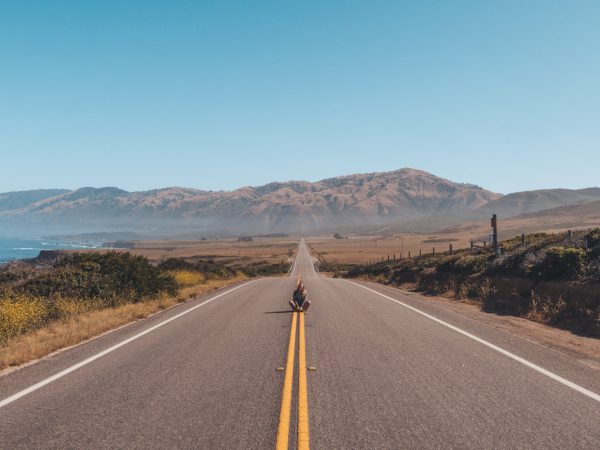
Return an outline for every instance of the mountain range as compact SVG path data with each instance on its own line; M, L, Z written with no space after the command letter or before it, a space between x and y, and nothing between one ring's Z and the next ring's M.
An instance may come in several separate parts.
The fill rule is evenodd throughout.
M344 227L375 227L390 224L449 218L466 219L480 218L495 213L505 217L596 201L600 201L600 188L576 190L559 189L519 192L503 196L475 185L453 182L420 170L405 168L396 171L342 176L314 182L300 181L276 182L257 187L245 187L232 191L207 191L178 187L132 192L113 187L96 188L86 187L75 190L51 189L0 194L0 235L96 232L122 230L159 234L174 232L191 232L219 234L286 233L307 233Z

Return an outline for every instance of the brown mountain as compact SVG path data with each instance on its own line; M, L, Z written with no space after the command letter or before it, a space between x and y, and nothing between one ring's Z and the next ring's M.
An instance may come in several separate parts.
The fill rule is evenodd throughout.
M39 189L41 190L18 191L14 192L2 193L0 195L0 212L13 210L25 207L33 203L69 192L68 190L60 189Z
M580 222L583 220L591 221L597 225L600 221L600 200L597 201L589 202L580 204L568 205L520 215L515 217L515 219L532 219L530 218L542 219L546 221L549 219L563 222L566 220L572 220L572 226L579 227L587 225Z
M316 182L296 181L273 183L258 187L246 187L231 191L212 192L178 187L140 192L127 192L117 188L83 188L33 202L25 206L0 212L0 223L27 227L67 231L98 231L106 229L162 229L171 228L229 232L300 232L346 225L358 226L383 224L440 215L473 211L502 196L473 185L457 183L414 169L401 169L393 172L361 174L331 178Z
M536 190L512 193L492 201L482 207L482 211L489 213L496 213L503 217L510 217L544 210L564 206L580 204L600 200L600 188L578 189L580 190L558 189Z

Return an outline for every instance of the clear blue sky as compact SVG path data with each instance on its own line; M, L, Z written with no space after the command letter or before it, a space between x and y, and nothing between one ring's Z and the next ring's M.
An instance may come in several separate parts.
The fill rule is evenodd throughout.
M336 175L416 167L456 181L471 182L502 193L525 189L600 186L600 1L588 1L399 1L149 1L43 1L5 1L0 3L0 192L46 187L115 186L135 190L176 185L217 190L291 179L315 180Z

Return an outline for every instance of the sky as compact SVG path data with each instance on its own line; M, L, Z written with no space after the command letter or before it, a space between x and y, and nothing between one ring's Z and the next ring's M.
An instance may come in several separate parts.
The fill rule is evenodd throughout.
M569 0L380 1L376 0L230 1L60 1L0 2L0 192L41 188L66 188L116 186L129 190L179 186L218 190L292 179L315 180L346 174L395 170L406 166L421 169L454 181L473 183L499 193L545 188L600 187L600 2Z

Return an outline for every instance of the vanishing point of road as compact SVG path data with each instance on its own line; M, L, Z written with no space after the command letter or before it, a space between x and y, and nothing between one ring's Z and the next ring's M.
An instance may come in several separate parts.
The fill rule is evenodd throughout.
M115 449L236 449L311 448L316 449L483 448L600 448L600 372L565 355L446 309L418 295L375 284L320 277L302 240L293 269L289 277L258 279L206 295L24 367L0 377L0 448ZM291 313L287 304L298 276L303 276L313 305L308 313Z

